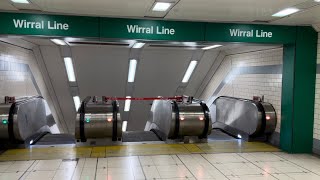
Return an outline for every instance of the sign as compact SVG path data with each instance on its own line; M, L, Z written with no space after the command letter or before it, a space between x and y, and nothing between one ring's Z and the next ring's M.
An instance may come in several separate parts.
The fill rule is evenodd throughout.
M176 41L204 41L205 27L205 23L193 22L184 22L170 21L148 20L131 19L109 18L101 18L100 34L102 38L131 39L159 40Z
M31 14L9 13L0 13L0 24L1 22L0 30L0 34L29 35L53 36L86 37L99 37L99 18L91 17L67 16L53 15Z
M296 27L292 26L261 25L255 24L239 24L217 23L194 22L172 21L155 20L133 19L113 18L91 17L71 16L16 13L0 13L0 34L17 35L24 35L47 36L52 37L56 36L69 37L77 37L123 39L161 40L168 41L182 41L186 42L195 41L235 42L262 43L276 43L283 44L294 43L296 39Z
M278 44L295 43L296 33L296 27L292 26L282 26L266 25L244 24L237 24L215 23L207 23L206 27L206 31L205 40L207 41L230 42L241 42L264 43L280 43Z

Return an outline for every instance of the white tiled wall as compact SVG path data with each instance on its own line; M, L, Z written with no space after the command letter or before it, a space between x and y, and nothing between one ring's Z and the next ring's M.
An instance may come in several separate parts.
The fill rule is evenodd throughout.
M38 94L32 80L30 71L28 69L16 68L12 68L13 66L20 67L19 64L26 64L29 58L32 58L34 52L23 49L0 43L0 61L3 63L0 63L3 67L5 63L7 66L11 66L11 68L4 70L4 68L0 68L0 102L4 102L4 96L29 96Z
M235 73L235 68L239 67L262 66L273 65L277 65L282 64L283 58L283 48L276 48L278 49L267 50L226 56L221 64L219 69L211 80L207 87L207 88L214 89L211 93L210 96L206 95L205 99L209 99L222 81L226 83L217 95L216 97L225 95L226 96L230 96L242 98L252 99L253 96L260 96L264 95L265 101L271 103L274 107L276 111L278 120L276 132L280 132L281 112L281 96L282 78L282 74L239 74L241 75Z
M314 128L313 137L316 139L320 140L320 74L317 74L316 76L316 80L315 99L315 103L314 120ZM318 38L318 49L317 60L317 64L320 64L320 35Z

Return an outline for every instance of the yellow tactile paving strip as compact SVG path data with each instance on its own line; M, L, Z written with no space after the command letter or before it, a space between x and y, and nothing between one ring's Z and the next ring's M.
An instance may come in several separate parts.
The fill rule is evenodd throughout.
M237 153L244 152L269 152L280 151L279 149L273 146L264 143L258 142L227 142L215 142L196 144L143 144L110 146L92 147L53 147L43 148L21 149L16 149L8 150L0 155L0 161L18 160L61 159L69 159L80 158L97 157L101 158L105 157L116 156L124 156L147 155L175 154L207 153L228 153L233 152Z

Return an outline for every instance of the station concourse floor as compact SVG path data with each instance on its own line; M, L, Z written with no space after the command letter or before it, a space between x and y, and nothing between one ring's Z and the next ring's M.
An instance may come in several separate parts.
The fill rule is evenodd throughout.
M136 144L112 146L88 147L50 147L23 149L16 149L8 150L0 154L0 179L9 180L14 179L43 180L47 179L62 180L66 179L75 180L81 179L114 180L146 179L155 180L161 179L172 180L192 180L196 179L203 180L243 180L277 179L320 180L320 159L316 156L305 154L287 154L272 146L264 143L256 142L245 142L240 141L220 141L197 144Z

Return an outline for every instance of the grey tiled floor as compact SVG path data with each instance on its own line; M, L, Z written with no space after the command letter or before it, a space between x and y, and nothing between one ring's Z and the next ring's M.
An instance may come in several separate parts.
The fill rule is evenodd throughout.
M234 153L212 154L172 155L138 156L101 158L86 158L75 160L64 160L60 159L54 160L11 161L9 162L0 162L0 179L9 180L13 179L40 180L50 179L59 180L70 179L75 180L82 179L113 180L148 179L153 180L160 179L191 180L195 179L212 180L229 180L257 180L264 179L271 180L275 179L320 180L320 159L313 156L304 154L296 155L279 152L267 153Z

